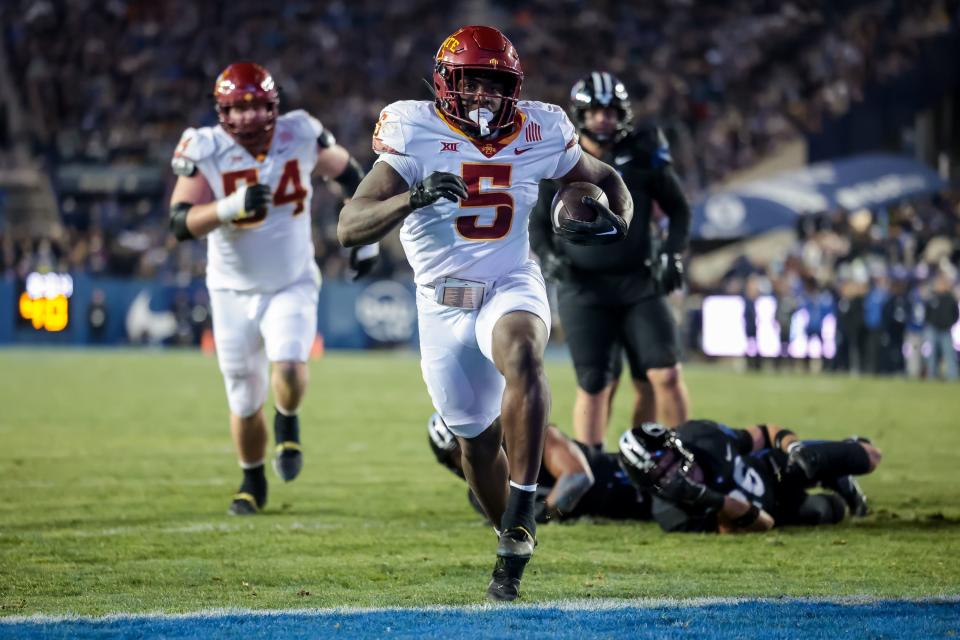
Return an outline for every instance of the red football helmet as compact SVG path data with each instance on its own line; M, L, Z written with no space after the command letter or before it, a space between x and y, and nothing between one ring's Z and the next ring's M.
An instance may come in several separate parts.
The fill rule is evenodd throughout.
M501 107L487 125L492 134L515 126L518 115L516 105L520 92L523 76L518 53L506 36L495 28L484 26L465 26L445 39L437 53L433 77L437 108L448 118L472 133L477 133L480 129L476 122L466 117L463 100L465 93L462 89L465 76L471 72L481 75L494 77L505 86L504 95L492 95L487 97L502 100Z
M228 66L217 78L214 89L214 97L220 124L235 140L245 147L263 148L269 145L279 111L279 92L270 73L260 65L250 62L237 62ZM267 105L267 116L242 124L230 121L229 114L231 108L240 105Z

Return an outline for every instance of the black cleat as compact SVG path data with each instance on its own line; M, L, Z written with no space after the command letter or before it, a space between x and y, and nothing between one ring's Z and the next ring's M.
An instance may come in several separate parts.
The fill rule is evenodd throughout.
M867 498L856 480L853 476L842 476L828 482L823 483L823 487L833 491L845 501L849 509L851 517L863 517L867 515L869 511L867 502Z
M533 536L524 528L518 527L507 530L500 535L497 551L497 560L487 592L488 599L495 602L507 602L515 600L520 596L519 589L523 572L532 555L536 542Z
M243 516L253 515L257 514L265 502L265 497L262 502L258 502L256 498L251 494L246 492L241 492L235 494L231 504L228 510L228 514L232 515Z
M303 457L300 444L292 441L280 442L276 447L276 453L273 463L274 470L280 478L286 482L293 481L299 474L303 465Z

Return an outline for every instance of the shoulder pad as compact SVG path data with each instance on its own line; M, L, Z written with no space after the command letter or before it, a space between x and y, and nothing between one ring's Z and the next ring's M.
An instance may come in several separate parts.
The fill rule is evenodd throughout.
M216 146L212 131L209 127L198 128L189 128L185 130L178 143L171 160L171 167L174 174L178 176L190 177L196 174L198 169L197 163L213 155L215 151Z
M557 105L536 101L521 101L518 106L528 118L524 126L528 127L532 123L538 126L544 141L551 137L567 149L578 143L579 139L576 129L564 110Z
M179 156L175 155L171 160L171 167L174 174L178 176L191 177L197 173L197 167L195 162L183 156Z
M649 169L658 169L672 164L673 162L669 144L662 130L655 126L636 128L630 137L631 145L635 151L638 161L644 161Z
M189 128L184 131L174 151L173 158L184 158L195 164L208 158L214 154L216 149L216 142L213 136L213 130L209 127L203 127L198 129L194 128Z
M399 101L391 104L383 109L373 131L372 148L378 154L388 153L400 155L406 155L406 140L407 130L413 125L412 121L416 116L416 107L420 104L415 101Z
M281 126L286 126L299 138L306 140L318 140L325 131L325 129L321 122L306 111L302 109L298 109L285 113L279 117L278 122Z

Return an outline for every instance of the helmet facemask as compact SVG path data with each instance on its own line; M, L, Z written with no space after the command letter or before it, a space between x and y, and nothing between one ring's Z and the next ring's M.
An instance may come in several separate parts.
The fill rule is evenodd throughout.
M639 428L625 432L621 437L619 444L620 453L619 457L621 466L635 484L645 489L659 490L662 480L678 473L688 476L695 464L693 454L687 450L673 431L655 423L645 423Z
M220 124L238 143L246 148L259 149L269 146L276 123L279 111L279 102L254 101L243 103L225 104L218 102L216 108ZM247 111L254 111L252 118L242 114Z
M447 117L474 137L484 138L498 135L502 130L512 127L515 122L517 114L516 106L520 87L520 76L510 71L498 71L483 67L457 66L438 62L434 76L438 107ZM502 88L502 93L466 90L469 86L478 81L484 84L499 84ZM484 103L496 103L493 110L484 105Z
M611 74L599 71L595 71L577 82L571 90L569 111L571 118L582 135L601 144L616 142L624 138L632 127L633 115L629 96L623 83ZM590 131L586 122L586 114L589 110L597 108L614 108L617 112L618 118L617 125L611 134L600 134Z

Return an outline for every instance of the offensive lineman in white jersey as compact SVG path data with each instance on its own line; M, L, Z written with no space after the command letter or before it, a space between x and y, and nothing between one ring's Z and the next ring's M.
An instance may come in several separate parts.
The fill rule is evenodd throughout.
M308 383L307 359L315 337L320 277L315 261L311 230L312 175L335 178L349 197L364 176L361 167L317 120L301 109L279 116L279 92L269 72L255 63L241 62L229 65L218 77L213 91L220 125L184 131L171 164L178 178L171 197L171 229L179 241L208 236L207 286L210 293L216 351L228 398L231 432L244 478L228 512L235 515L255 514L266 504L267 484L264 472L267 436L263 407L270 382L274 394L275 470L285 482L297 477L302 465L297 412ZM352 251L351 263L359 274L373 266L372 248L364 247Z
M385 107L374 132L373 147L380 157L341 213L337 234L344 246L352 247L377 241L402 221L401 240L415 274L423 376L435 408L460 442L465 476L491 521L500 524L496 566L486 595L495 601L518 598L520 579L535 546L534 500L550 400L542 360L551 320L540 268L529 259L528 216L536 201L538 180L551 177L566 183L585 181L601 186L612 203L610 209L587 197L583 202L599 213L594 223L564 221L556 231L575 243L604 243L623 239L632 214L632 198L613 168L581 152L574 127L559 106L518 100L523 74L515 48L501 32L486 26L466 26L447 38L438 51L434 73L435 101L400 101ZM501 435L505 436L509 460L501 447Z

